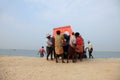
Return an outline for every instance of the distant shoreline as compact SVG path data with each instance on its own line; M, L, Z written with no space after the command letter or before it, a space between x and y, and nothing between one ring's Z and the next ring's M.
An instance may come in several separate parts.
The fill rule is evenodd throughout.
M0 50L27 50L34 51L32 50L37 51L39 50L39 48L37 49L14 49L16 48L10 49L4 49L0 48ZM112 50L113 51L107 50L94 50L94 52L120 52L120 51L116 51Z
M38 53L37 55L38 51L36 50L29 50L15 49L0 49L0 55L5 55L12 56L10 55L17 56L28 56L33 57L31 56L35 57L39 57ZM93 51L93 53L92 53L95 58L120 58L120 52L116 51L112 52L114 51ZM88 52L86 53L87 55L88 57Z

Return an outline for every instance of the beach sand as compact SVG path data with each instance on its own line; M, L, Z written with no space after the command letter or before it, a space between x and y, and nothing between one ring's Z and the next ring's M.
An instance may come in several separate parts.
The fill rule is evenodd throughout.
M71 63L73 62L67 63L61 63L61 61L58 63L56 63L54 59L54 61L49 60L48 62L46 59L46 58L33 57L13 56L0 56L0 80L120 80L120 58L101 58L87 59L83 59L83 61L77 61L77 63Z

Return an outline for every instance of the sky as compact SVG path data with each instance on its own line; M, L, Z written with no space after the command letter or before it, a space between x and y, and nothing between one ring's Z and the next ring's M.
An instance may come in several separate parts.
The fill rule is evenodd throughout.
M89 39L92 43L93 47L95 51L120 51L120 36L119 38L120 32L120 0L0 0L0 49L26 49L33 50L33 49L37 50L42 46L46 46L46 34L48 33L52 34L52 29L59 26L70 25L74 33L75 32L79 32L84 39L85 43L85 47L87 47L87 42Z

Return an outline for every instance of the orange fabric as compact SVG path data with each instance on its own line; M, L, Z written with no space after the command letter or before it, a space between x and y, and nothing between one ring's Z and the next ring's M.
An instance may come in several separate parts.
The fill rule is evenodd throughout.
M76 45L75 50L76 52L81 53L83 52L83 45Z
M63 54L63 47L61 46L56 46L55 49L56 54L59 54L57 55L62 54Z
M62 26L54 28L53 29L53 36L57 35L56 34L56 31L59 30L62 32L60 33L65 33L63 32L68 31L71 36L72 34L72 30L70 25L65 25L67 26Z

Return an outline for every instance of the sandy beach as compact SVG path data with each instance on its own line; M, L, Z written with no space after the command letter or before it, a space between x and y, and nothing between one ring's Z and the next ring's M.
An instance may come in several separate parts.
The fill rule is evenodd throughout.
M73 62L67 63L61 63L61 60L59 63L55 63L57 62L49 60L48 62L45 58L34 57L12 56L0 56L0 80L120 80L120 58L101 58L87 59L83 59L83 62L77 61L77 63L71 63Z

